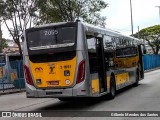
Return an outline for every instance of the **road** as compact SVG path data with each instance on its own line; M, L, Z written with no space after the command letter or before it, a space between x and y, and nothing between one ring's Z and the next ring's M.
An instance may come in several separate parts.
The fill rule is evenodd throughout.
M76 111L74 110L91 111L160 111L160 70L157 70L145 73L145 79L140 81L139 86L137 87L129 87L118 92L118 93L114 100L109 100L102 98L98 100L87 100L89 101L83 100L68 102L62 102L57 99L51 98L27 98L25 97L25 93L19 93L7 95L0 96L0 111L41 111L62 110L71 110ZM110 117L112 118L100 117L101 118L96 117L90 118L92 117L54 117L54 119L50 117L46 117L48 118L43 118L41 119L50 120L67 120L95 120L99 119L106 120L106 119L117 120L144 119L144 120L149 119L147 120L154 119L152 120L158 119L156 120L160 119L160 118L154 118L148 117L150 118L134 117L130 118L126 117ZM23 118L7 118L5 119L9 119L18 120ZM34 120L38 120L41 118L31 118ZM3 120L5 120L4 117Z

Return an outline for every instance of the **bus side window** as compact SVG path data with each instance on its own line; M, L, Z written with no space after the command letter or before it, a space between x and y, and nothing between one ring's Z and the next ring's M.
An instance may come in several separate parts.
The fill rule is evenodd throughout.
M113 67L114 65L113 59L114 53L114 44L113 44L111 36L104 35L103 42L105 57L106 67L108 68L109 67Z
M90 67L90 72L93 73L98 72L98 65L97 61L96 46L96 38L95 40L94 36L87 36L87 40L88 50L89 61Z

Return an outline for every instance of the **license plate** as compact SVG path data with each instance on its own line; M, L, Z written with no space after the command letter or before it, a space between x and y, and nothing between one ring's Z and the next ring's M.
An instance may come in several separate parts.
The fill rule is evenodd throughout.
M55 85L59 85L59 81L48 81L48 85L52 85L50 86Z

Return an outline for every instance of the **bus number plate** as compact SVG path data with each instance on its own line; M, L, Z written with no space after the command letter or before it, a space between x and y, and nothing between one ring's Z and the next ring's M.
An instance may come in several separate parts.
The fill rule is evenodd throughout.
M48 81L48 85L52 85L50 86L55 85L59 85L59 81Z

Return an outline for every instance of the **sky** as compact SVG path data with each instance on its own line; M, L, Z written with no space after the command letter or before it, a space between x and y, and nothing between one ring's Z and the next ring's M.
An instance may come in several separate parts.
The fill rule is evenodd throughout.
M107 17L106 23L106 27L120 32L123 34L127 35L131 35L131 23L130 4L130 0L103 0L106 1L109 5L110 6L100 12L102 15ZM159 9L156 7L154 6L160 6L160 0L132 0L132 5L133 23L133 33L136 33L138 30L138 25L140 30L144 28L159 24L160 24ZM9 35L7 30L4 24L2 26L3 37L7 39L11 38Z
M102 11L102 15L107 17L106 24L107 24L106 27L120 32L123 34L127 35L131 35L132 34L131 27L131 19L130 4L130 0L103 0L105 1L109 4L107 8L103 10ZM160 24L159 9L158 7L154 7L156 6L160 6L160 0L131 0L132 4L133 25L133 33L139 32L138 31L138 25L140 30L144 28Z

